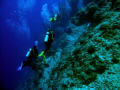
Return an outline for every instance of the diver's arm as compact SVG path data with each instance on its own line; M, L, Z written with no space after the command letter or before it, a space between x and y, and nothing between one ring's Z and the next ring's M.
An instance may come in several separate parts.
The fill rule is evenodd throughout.
M52 40L55 41L54 35L52 33Z

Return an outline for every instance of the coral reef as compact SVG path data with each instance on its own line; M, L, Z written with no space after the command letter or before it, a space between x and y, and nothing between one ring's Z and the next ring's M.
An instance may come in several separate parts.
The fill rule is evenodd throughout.
M86 5L92 2L96 3L101 0L83 0L83 5L86 6L88 6Z
M119 0L112 2L107 2L107 0L100 0L100 2L96 3L98 4L91 2L93 3L88 4L87 7L86 7L81 10L77 12L76 16L71 18L72 23L74 23L76 25L81 25L85 23L86 22L92 22L97 24L101 22L102 22L108 18L108 20L111 16L115 15L115 12L113 11L119 11L118 6L117 7L114 5L119 5L120 7L119 1L118 3Z
M58 42L54 43L54 44L59 46L67 42L67 45L63 48L55 49L51 49L46 56L47 58L47 65L43 65L41 61L40 60L34 63L34 69L36 70L36 74L31 82L33 84L28 84L24 87L29 87L29 89L28 90L40 90L114 90L119 90L120 86L120 56L119 58L120 52L120 39L119 41L120 35L120 13L118 9L119 8L119 0L99 0L101 1L96 4L94 3L90 3L86 8L79 11L78 12L76 16L72 18L72 33L69 35L63 34L59 40ZM87 30L83 29L86 27L86 22L96 23L94 26L90 26L91 28ZM85 24L82 26L74 26L77 25L82 25L80 24ZM50 53L52 53L51 57ZM114 6L118 5L117 7ZM57 43L60 42L62 43ZM17 89L20 90L22 89Z

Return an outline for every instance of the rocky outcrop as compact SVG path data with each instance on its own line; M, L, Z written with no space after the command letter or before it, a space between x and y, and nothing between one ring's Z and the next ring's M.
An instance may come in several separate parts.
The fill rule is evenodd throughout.
M109 1L105 0L100 0L97 4L93 3L93 2L89 4L88 4L86 8L82 9L81 10L77 12L76 16L71 18L72 23L76 25L81 25L87 22L97 23L95 24L97 24L101 22L105 19L109 18L113 15L112 14L113 9L115 11L119 11L120 5L119 0L111 1L113 0L107 0Z
M69 44L64 47L65 48L54 50L56 49L51 49L46 56L47 56L47 66L43 65L41 59L38 61L34 63L36 65L33 65L35 70L36 70L36 74L32 77L33 80L27 84L25 82L25 89L31 90L35 89L36 90L92 90L104 90L102 89L111 90L119 90L120 86L120 71L120 42L119 37L120 39L120 11L119 13L116 7L114 7L113 3L118 4L119 0L115 0L117 1L108 2L106 1L102 1L97 4L92 3L90 4L84 9L78 12L76 17L74 17L72 22L77 25L83 24L88 21L93 23L97 23L94 27L90 26L92 28L90 28L86 30L81 34L80 35L81 29L85 28L85 26L77 26L73 25L71 34L68 35L64 34L60 40L61 44L61 46L64 42L68 41ZM84 18L85 21L82 22L80 18Z

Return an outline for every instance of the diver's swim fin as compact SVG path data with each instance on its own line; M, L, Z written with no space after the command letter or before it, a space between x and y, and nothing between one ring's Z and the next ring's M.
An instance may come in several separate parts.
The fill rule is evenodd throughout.
M20 71L21 71L23 64L23 63L22 61L20 68L19 66L17 70Z
M58 20L56 19L58 18L54 17L54 21Z
M54 18L50 18L49 21L52 21L53 19Z
M43 56L44 52L43 50L38 56L39 57Z
M46 57L47 56L43 55L43 63L46 64Z

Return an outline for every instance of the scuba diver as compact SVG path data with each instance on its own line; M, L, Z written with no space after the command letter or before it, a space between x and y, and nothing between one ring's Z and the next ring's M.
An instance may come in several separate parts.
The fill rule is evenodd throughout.
M71 28L72 28L71 20L69 20L69 26L62 29L63 30L66 32L64 33L71 34L72 30Z
M85 29L87 30L90 29L91 23L89 22L86 27Z
M46 35L44 41L45 46L46 44L46 49L41 52L38 56L39 57L43 56L42 57L43 59L43 63L46 64L46 58L45 53L49 50L52 43L53 41L54 43L55 37L52 30L48 29L48 32L47 30Z
M17 70L20 71L21 71L22 68L26 66L31 66L32 60L33 57L36 61L38 56L37 44L38 46L38 41L35 41L35 46L32 47L34 48L30 48L26 55L27 59L27 61L22 61L20 68L19 66Z
M70 34L72 31L70 27L68 28L61 29L63 30L67 33Z
M51 22L60 21L62 19L62 15L58 13L56 13L55 16L50 18L49 21Z

